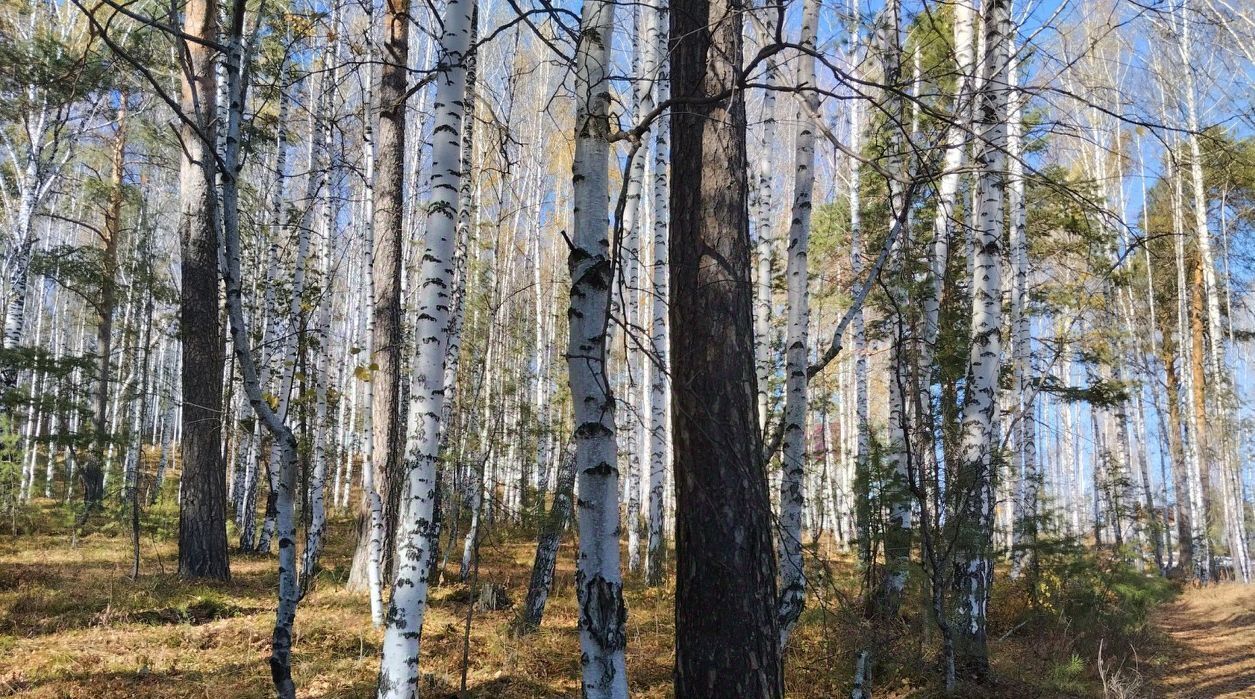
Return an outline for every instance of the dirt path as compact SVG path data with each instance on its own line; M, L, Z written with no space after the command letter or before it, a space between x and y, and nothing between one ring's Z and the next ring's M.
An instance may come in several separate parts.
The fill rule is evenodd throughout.
M1228 584L1215 587L1187 590L1178 600L1155 613L1155 625L1168 637L1167 660L1157 673L1158 697L1188 699L1255 698L1255 585Z

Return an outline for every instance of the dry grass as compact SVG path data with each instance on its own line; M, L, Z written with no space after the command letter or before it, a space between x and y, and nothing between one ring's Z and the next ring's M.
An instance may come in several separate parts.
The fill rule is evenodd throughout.
M1166 636L1159 658L1168 662L1156 663L1155 675L1163 698L1189 698L1230 699L1255 697L1255 586L1233 584L1225 585L1187 590L1179 599L1156 612L1156 623Z
M130 541L119 521L104 519L72 549L61 509L46 503L25 535L0 537L0 696L107 699L113 697L269 697L271 692L267 662L274 605L275 564L271 557L232 554L232 581L222 584L185 582L176 577L171 504L147 514L141 577L129 580ZM515 611L475 612L470 640L466 695L459 695L467 595L464 586L448 583L434 590L422 644L425 697L578 697L579 660L574 589L574 544L568 536L561 553L555 588L541 630L521 639L509 632ZM848 558L827 552L811 566L812 595L787 657L787 696L809 698L848 696L855 652L869 647L880 660L875 685L877 697L935 696L938 640L920 603L905 609L906 622L898 627L873 626L857 612L858 583ZM352 547L351 523L341 518L331 522L325 570L297 611L294 673L302 697L371 697L381 634L369 625L366 599L342 588ZM998 684L978 690L965 690L961 696L1018 697L1102 696L1093 660L1074 661L1056 633L1019 630L992 646ZM628 663L633 697L670 697L673 650L672 586L652 590L633 577L624 589L628 608ZM522 600L535 546L521 533L492 536L483 543L480 580L503 584L516 605ZM1245 636L1245 648L1255 647L1255 636ZM1254 610L1241 619L1249 627Z

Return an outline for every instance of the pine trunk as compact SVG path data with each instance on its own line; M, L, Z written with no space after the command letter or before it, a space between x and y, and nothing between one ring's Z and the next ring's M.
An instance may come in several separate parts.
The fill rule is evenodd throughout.
M673 386L672 414L676 487L676 650L675 695L681 699L715 697L779 697L784 694L776 603L776 571L767 478L759 426L750 242L747 217L746 112L739 86L743 5L733 1L678 0L671 5L672 95L678 102L671 115L672 146L671 237L670 243L672 356Z
M182 344L182 467L179 538L179 572L186 577L229 578L226 537L226 494L225 469L220 450L223 371L223 343L219 319L219 250L215 185L217 164L214 152L217 91L215 85L214 50L200 43L187 42L181 108L193 124L183 124L180 177L182 271L181 276L180 337ZM185 8L184 31L191 36L217 40L217 0L191 0Z

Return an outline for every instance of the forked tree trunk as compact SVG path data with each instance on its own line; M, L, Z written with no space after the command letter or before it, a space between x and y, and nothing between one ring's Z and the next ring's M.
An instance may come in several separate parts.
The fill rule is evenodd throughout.
M221 195L223 218L224 263L222 267L232 342L248 401L256 416L267 427L280 453L275 482L276 530L278 537L278 601L272 635L270 664L272 679L277 695L282 699L295 699L295 687L291 674L291 654L294 622L299 593L296 530L294 507L298 461L297 441L291 430L271 407L264 394L251 346L249 327L244 315L241 285L238 176L240 172L239 145L246 89L242 79L244 2L238 0L233 4L225 67L230 103L228 110L228 139L224 151Z

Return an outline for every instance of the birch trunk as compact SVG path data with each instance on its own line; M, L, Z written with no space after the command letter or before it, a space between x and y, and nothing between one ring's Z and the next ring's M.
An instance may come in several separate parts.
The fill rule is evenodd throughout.
M365 590L369 597L372 623L377 629L383 626L382 572L385 521L382 499L377 481L380 477L377 458L387 451L390 435L387 426L382 431L383 445L377 444L374 417L377 411L382 411L386 425L395 422L396 400L376 400L376 349L381 338L390 349L393 345L400 300L400 242L402 238L402 202L405 116L404 109L404 63L394 60L408 58L408 18L403 11L409 5L399 0L389 4L386 18L389 58L381 69L380 111L378 117L381 150L387 163L383 172L376 172L377 158L370 115L372 84L368 79L364 105L363 134L365 157L363 244L366 290L370 303L365 315L366 372L363 429L366 441L362 456L362 496L358 516L359 539L347 583L349 590ZM377 245L382 253L386 276L382 279L377 275L375 262ZM381 374L391 393L399 372ZM376 329L376 318L385 318L385 333ZM389 349L384 363L391 362L396 353ZM374 57L373 43L368 42L368 55ZM349 485L346 481L345 498L347 502Z
M889 512L884 532L885 566L884 574L870 601L870 612L880 619L889 619L898 616L910 561L913 501L911 494L911 472L908 427L908 387L911 383L908 328L904 318L909 301L907 290L901 280L910 246L908 230L893 241L888 288L891 307L888 325L890 352L887 382L888 400L888 443L886 447L891 474L881 488L881 496ZM904 115L903 99L895 92L901 82L900 2L889 0L878 21L878 42L886 88L883 100L887 113L886 156L890 174L898 178L906 174L902 150ZM890 226L895 226L898 218L907 216L902 182L888 181Z
M1014 465L1019 475L1016 512L1018 517L1013 529L1012 577L1018 576L1024 566L1033 567L1039 520L1039 490L1041 483L1036 450L1035 388L1032 363L1032 342L1028 279L1029 267L1023 153L1022 96L1018 89L1018 62L1015 43L1011 40L1008 76L1011 93L1007 131L1009 192L1008 197L1012 270L1011 325L1013 336L1012 360L1014 365L1013 392L1016 408L1013 445Z
M331 190L331 171L335 163L334 136L330 128L323 132L323 169L327 172L322 204L320 259L321 292L314 324L317 356L314 360L315 399L312 454L312 460L306 497L309 514L300 578L302 596L310 589L321 551L326 523L325 493L327 476L328 450L327 400L330 347L328 340L331 318L331 300L334 290L331 259L335 253L333 239L336 233L339 211L334 194ZM339 81L340 45L339 14L338 9L331 17L333 36L329 50L333 57L333 66L329 74L330 84L321 94L320 113L334 119L335 91Z
M855 311L852 322L854 356L854 416L856 436L854 454L855 481L859 484L858 502L855 506L857 535L860 561L865 568L872 565L872 537L870 515L869 467L871 454L870 437L868 375L868 353L865 330L865 308L861 305ZM849 104L850 156L849 161L850 177L847 195L849 203L850 257L853 280L864 278L864 255L861 219L861 167L857 154L861 152L862 134L861 104L859 99L852 99ZM850 58L854 60L854 50Z
M230 103L228 111L228 137L223 159L222 184L223 241L225 249L223 271L232 344L240 369L243 386L256 417L266 425L281 455L277 470L275 495L276 499L278 547L278 601L271 642L270 668L276 693L282 699L295 699L295 687L291 675L291 655L294 621L299 594L294 509L298 454L296 438L284 421L270 406L264 395L249 339L249 326L244 315L241 284L238 206L238 178L240 170L238 143L244 111L245 87L242 78L244 53L241 44L245 9L243 2L237 1L232 8L228 50L225 67Z
M579 537L576 582L580 611L580 638L583 696L587 699L625 699L628 694L625 653L626 633L619 551L619 475L615 429L615 404L606 368L607 351L606 318L613 282L613 262L608 255L609 75L614 33L614 5L604 0L590 0L583 4L575 62L575 151L572 169L574 234L567 260L571 283L567 363L574 413L575 457L578 487L577 518Z
M804 481L807 452L808 364L809 295L808 290L808 254L815 170L815 137L811 117L819 109L814 57L819 21L819 0L805 0L799 42L804 52L797 59L796 88L804 91L799 96L805 103L797 112L794 195L786 260L787 297L786 388L782 450L783 464L780 497L780 596L777 604L781 650L785 647L803 608L806 582L802 550L802 512L805 502Z
M444 365L447 346L456 233L457 199L461 177L461 130L466 97L466 63L471 44L474 4L473 0L452 0L446 5L435 101L437 112L433 134L430 207L420 273L414 331L419 347L412 363L406 444L397 524L392 594L386 619L378 688L379 699L401 699L417 696L419 647L426 608L431 556L430 535L433 520L444 398Z
M648 536L645 563L645 576L648 586L662 585L664 571L665 543L663 535L664 488L669 464L669 435L668 406L670 377L668 313L669 287L668 245L669 231L668 145L669 119L660 119L656 125L654 149L654 180L652 190L654 213L653 229L651 313L652 343L656 364L651 376L649 445L650 467L648 482ZM646 10L657 14L656 23L658 36L654 44L660 52L665 44L665 30L662 25L666 11L656 0L647 0ZM668 82L666 57L660 56L658 62L659 75L657 85L658 98L662 99Z
M288 327L281 346L280 363L283 373L280 379L276 415L280 422L287 423L294 381L297 375L299 340L303 332L304 300L312 224L313 206L307 208L300 220L293 221L290 225L297 229L297 244L292 281L291 297L287 314ZM270 542L277 531L283 460L283 446L278 439L272 441L272 450L267 466L269 488L262 531L255 551L269 552ZM326 182L326 172L320 165L326 125L321 115L312 110L309 116L310 140L306 161L307 180L304 201L315 201ZM320 75L311 99L319 104L328 84L325 54L320 54L316 62L316 72Z
M755 168L756 184L754 191L756 272L754 276L755 290L755 357L757 377L757 406L760 432L765 430L770 412L768 394L773 364L772 357L772 295L775 272L775 244L772 217L772 190L774 186L773 152L776 148L776 92L774 88L779 80L779 70L775 57L769 57L764 64L763 81L767 87L762 93L762 124L758 146L760 160ZM775 41L776 10L768 5L760 34L760 43L765 45Z
M258 354L259 381L264 390L270 385L270 344L279 335L281 318L276 299L281 234L285 230L284 211L286 204L286 164L288 140L288 119L290 100L285 89L279 96L274 165L273 170L275 179L269 204L270 225L268 226L269 250L264 297L265 322ZM259 459L254 455L247 464L244 476L240 526L240 550L245 551L255 550L256 499ZM260 451L260 431L263 427L259 424L254 427L254 446ZM288 69L280 69L279 82L285 82L289 74Z
M956 553L961 593L958 603L960 622L956 639L956 670L963 676L982 682L989 674L986 628L986 610L993 576L992 541L996 463L995 429L1001 344L1002 303L1001 296L1001 251L1004 223L1006 122L1008 99L1007 66L1010 23L1008 0L991 0L985 9L985 74L988 79L981 92L976 128L983 142L976 159L978 207L973 256L971 341L962 416L959 488L967 494L959 525L966 529L965 544Z

